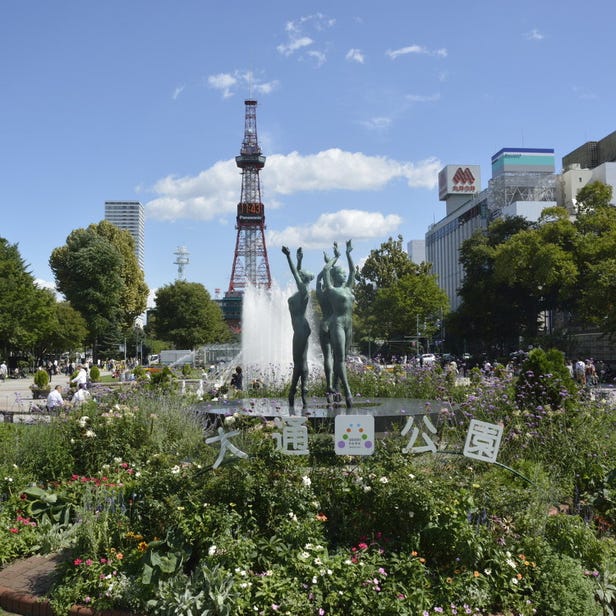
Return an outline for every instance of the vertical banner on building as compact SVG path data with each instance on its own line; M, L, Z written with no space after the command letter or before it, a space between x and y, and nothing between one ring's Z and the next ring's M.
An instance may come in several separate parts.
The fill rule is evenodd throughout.
M374 453L375 440L374 425L374 417L371 415L337 415L335 419L335 431L334 435L335 447L335 453L339 455L370 455Z

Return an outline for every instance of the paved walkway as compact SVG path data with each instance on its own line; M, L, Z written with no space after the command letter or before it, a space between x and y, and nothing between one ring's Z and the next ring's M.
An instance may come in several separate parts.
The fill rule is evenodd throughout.
M62 558L59 554L49 556L34 556L16 561L0 571L0 607L14 614L25 616L54 616L51 607L45 598L51 588L54 578L55 568L62 562ZM107 610L100 612L95 612L90 608L83 606L73 606L70 612L71 616L131 616L127 612L116 610Z

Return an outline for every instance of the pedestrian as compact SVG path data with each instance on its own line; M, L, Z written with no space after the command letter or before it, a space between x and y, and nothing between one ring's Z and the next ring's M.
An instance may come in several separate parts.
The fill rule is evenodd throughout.
M87 386L87 382L88 376L87 372L84 366L81 363L78 367L78 372L76 376L70 380L70 384L75 384L76 388L82 383Z
M85 383L80 383L77 390L73 396L71 400L72 404L76 407L81 405L91 399L91 393L88 391Z
M0 381L4 382L6 380L8 373L8 369L6 364L3 360L0 366Z
M62 385L58 385L48 394L46 404L47 410L52 413L60 409L64 406L65 402L62 395Z
M231 386L238 390L242 390L243 381L242 368L239 366L237 366L234 373L231 378Z

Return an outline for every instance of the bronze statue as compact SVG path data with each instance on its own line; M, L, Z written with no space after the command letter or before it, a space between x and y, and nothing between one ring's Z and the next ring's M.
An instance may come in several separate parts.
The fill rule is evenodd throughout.
M353 290L355 279L355 270L351 256L352 246L351 239L346 242L346 252L349 271L346 277L342 267L335 265L340 255L337 244L334 243L334 257L329 259L324 255L326 262L322 272L321 283L321 291L323 295L322 307L326 304L324 315L328 313L326 328L329 333L329 342L333 361L332 382L328 384L328 389L333 390L339 383L343 389L347 408L352 407L352 396L348 382L346 367L346 360L352 339L352 312L354 300ZM326 382L328 378L326 359L324 359L326 375Z
M294 402L298 384L301 378L301 396L304 410L307 406L306 395L308 376L308 363L307 356L309 339L311 331L306 315L306 311L309 299L309 285L314 276L310 273L303 271L301 266L303 257L302 247L297 249L297 265L294 264L290 256L289 247L283 246L282 251L286 256L298 290L288 299L288 303L293 329L293 372L291 385L288 398L290 408L294 408Z

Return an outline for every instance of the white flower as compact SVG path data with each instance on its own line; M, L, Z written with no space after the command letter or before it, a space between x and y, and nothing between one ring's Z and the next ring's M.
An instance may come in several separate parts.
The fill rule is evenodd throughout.
M120 457L114 457L114 463L119 464L122 462L122 458Z
M382 484L386 484L389 481L387 477L384 476L379 479L379 480Z
M363 491L366 492L370 492L372 488L370 488L372 487L371 486L367 486L367 485L363 487Z
M211 556L215 555L217 550L217 546L216 545L212 545L208 550L208 555Z
M321 565L322 565L322 560L318 557L314 559L314 564L318 566Z
M225 416L224 423L227 425L232 425L234 424L236 420L234 416L227 416L226 418Z
M295 513L293 512L289 512L288 515L291 520L295 522L297 522L297 517Z
M96 435L94 431L90 429L89 429L85 432L85 436L89 438L93 438L97 436Z
M181 469L179 465L174 465L176 466L172 467L170 472L173 474L179 474Z
M311 556L306 552L304 551L299 554L299 558L303 560L305 560L309 558Z
M302 478L302 482L305 487L309 487L311 484L311 479L307 476L303 476Z
M415 475L411 473L408 475L410 479L415 479Z
M517 585L518 583L518 579L515 577L511 578L511 580L512 583Z

